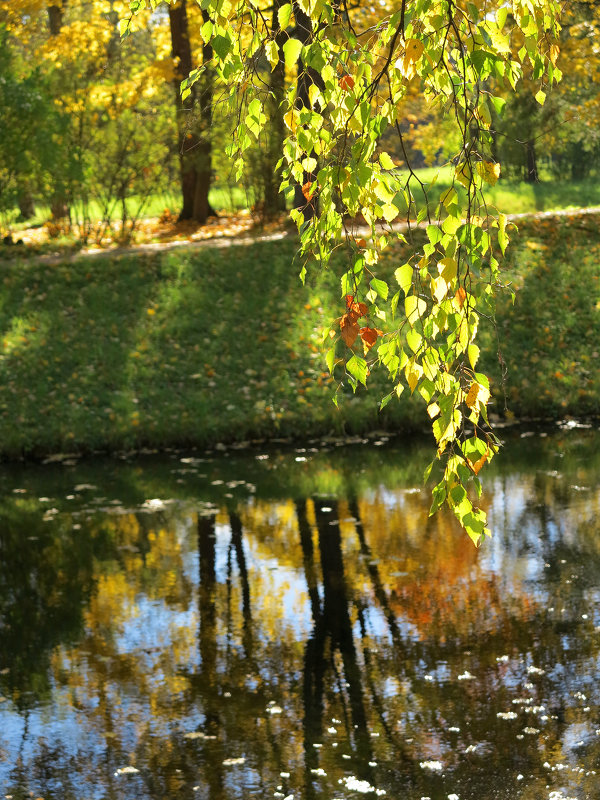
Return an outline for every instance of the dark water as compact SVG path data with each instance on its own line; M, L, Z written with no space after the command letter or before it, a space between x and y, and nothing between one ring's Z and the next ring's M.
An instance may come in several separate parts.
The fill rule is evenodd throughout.
M428 495L419 482L429 450L376 439L349 446L314 443L301 450L182 454L80 464L68 458L47 466L5 469L0 476L5 491L0 512L0 797L81 800L101 798L302 798L318 800L381 796L406 799L600 798L600 432L578 428L550 434L511 435L484 494L494 538L477 551L445 514L428 520Z

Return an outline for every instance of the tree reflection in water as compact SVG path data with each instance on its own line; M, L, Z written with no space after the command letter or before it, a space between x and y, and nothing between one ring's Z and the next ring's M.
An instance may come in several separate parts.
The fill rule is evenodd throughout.
M546 797L551 790L576 798L595 797L600 700L597 684L600 572L598 471L593 459L577 458L561 475L539 465L533 470L516 469L497 476L487 508L498 535L477 552L444 515L428 519L427 498L409 482L355 489L354 475L332 495L297 496L291 481L278 497L254 495L170 504L151 514L141 509L45 513L46 506L15 496L4 503L0 528L0 617L3 635L0 662L0 788L14 797L75 798L204 798L214 800L275 797L314 800L366 796L501 799ZM24 526L32 544L22 547Z

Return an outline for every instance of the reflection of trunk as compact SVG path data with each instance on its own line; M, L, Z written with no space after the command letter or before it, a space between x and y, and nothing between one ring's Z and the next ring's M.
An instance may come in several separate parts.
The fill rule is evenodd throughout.
M367 765L372 758L370 738L367 725L360 668L357 658L348 606L349 600L345 580L338 511L324 511L321 503L317 501L315 505L323 579L323 616L328 625L333 644L338 648L342 656L345 679L349 696L355 744L358 756L357 769L361 777L370 779L372 770Z
M323 725L323 706L324 676L333 653L326 658L327 640L332 651L338 650L342 659L344 675L342 684L346 687L350 708L350 718L348 726L348 739L354 743L355 755L353 765L360 777L372 783L373 777L369 763L372 759L371 744L367 724L360 668L358 663L348 605L349 600L345 579L339 522L336 513L325 509L324 503L315 500L315 511L318 531L323 585L323 612L314 621L314 633L306 645L304 671L304 739L307 797L313 793L310 769L318 767L318 755L313 745L321 739ZM305 564L309 559L311 554L304 551Z
M375 596L383 612L389 628L394 644L398 647L400 652L403 647L395 614L390 608L388 599L376 565L373 560L370 548L365 539L364 530L360 516L358 505L356 499L349 500L349 510L351 515L355 521L355 528L359 541L361 553L365 558L365 561L373 586Z
M200 621L199 642L202 684L207 690L205 694L207 728L218 726L218 713L216 701L217 627L216 602L216 569L215 565L216 553L215 516L206 517L198 516L199 571L200 575L199 598Z
M199 610L200 614L199 647L201 662L199 678L199 691L203 701L204 721L204 733L208 735L218 735L220 726L219 706L221 702L217 682L217 627L216 594L217 585L216 576L216 548L215 515L205 517L198 515L199 574L200 578L199 593ZM207 769L207 778L209 786L208 793L209 800L220 800L224 797L223 774L221 767Z
M399 656L405 651L395 615L389 605L389 601L377 567L373 560L372 552L366 540L357 502L354 498L349 501L349 511L355 522L355 527L360 546L360 551L364 558L373 586L374 593L388 624L392 640ZM388 739L395 748L398 755L403 752L403 745L388 724L384 704L378 694L374 683L371 678L371 670L370 655L367 650L363 649L366 671L366 679L371 693L373 704L379 715L381 724L386 733ZM362 639L366 637L366 627L363 608L358 608L358 614Z
M314 553L311 530L306 511L306 502L296 501L296 512L300 541L303 557L304 570L311 607L312 616L315 623L320 619L321 613L320 600L318 588L318 580L314 560Z
M189 96L183 101L180 90L181 81L188 77L193 66L186 5L186 0L181 0L175 5L168 5L172 53L177 62L177 68L173 84L176 98L178 138L182 200L181 220L194 220L202 224L214 211L210 205L208 197L211 181L212 160L210 132L212 121L213 74L210 69L204 73L200 81L193 86ZM202 49L203 63L207 64L212 58L212 47L205 43ZM202 11L204 21L208 20L207 12Z
M251 658L253 649L251 605L248 575L242 541L242 526L240 517L234 512L229 513L231 533L231 541L235 551L239 570L242 590L243 616L243 642L246 658Z

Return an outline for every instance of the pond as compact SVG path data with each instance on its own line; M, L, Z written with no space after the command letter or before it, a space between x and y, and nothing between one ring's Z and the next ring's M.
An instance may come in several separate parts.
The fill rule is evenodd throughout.
M600 431L568 424L555 432L523 430L505 434L507 446L488 472L484 500L494 534L478 551L445 513L428 519L429 496L421 481L431 445L376 437L352 441L314 441L305 446L165 454L86 462L64 455L45 465L2 467L3 498L0 522L0 797L73 800L135 798L338 800L363 796L411 799L597 798L600 772Z

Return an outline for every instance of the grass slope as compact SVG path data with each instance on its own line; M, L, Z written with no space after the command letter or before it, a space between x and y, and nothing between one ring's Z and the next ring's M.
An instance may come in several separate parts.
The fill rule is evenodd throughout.
M80 260L51 267L25 261L3 265L0 281L0 453L8 457L62 451L201 444L260 437L298 436L358 431L385 425L413 427L426 421L421 402L404 395L378 415L378 400L387 390L375 375L370 391L341 389L340 411L331 403L334 385L324 365L319 331L341 305L338 280L332 272L304 287L298 282L294 241L286 240L243 247L182 249L145 256L129 255ZM518 415L594 414L600 412L600 380L596 366L600 341L600 240L595 217L522 223L517 246L513 247L509 274L518 294L514 309L505 297L499 301L497 337L509 372L502 390L495 330L484 330L482 366L493 374L497 407L503 410L505 393L509 409Z

